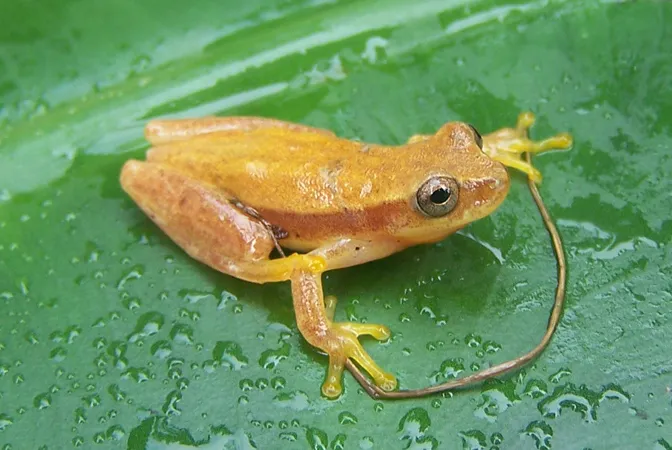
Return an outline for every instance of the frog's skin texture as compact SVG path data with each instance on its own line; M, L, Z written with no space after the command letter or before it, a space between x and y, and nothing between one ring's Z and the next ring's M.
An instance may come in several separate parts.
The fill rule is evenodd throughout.
M329 355L329 369L321 391L326 397L338 397L342 391L341 380L345 361L349 358L362 367L383 390L396 389L396 377L381 369L361 346L357 337L368 334L381 341L390 337L390 330L382 325L332 321L336 298L323 296L321 274L326 271L360 264L384 257L414 245L439 241L470 223L493 212L506 197L510 181L503 163L541 178L537 171L522 160L519 153L569 146L568 137L560 135L538 143L528 140L525 132L534 119L530 114L520 116L518 127L499 130L481 139L473 127L459 122L446 123L433 135L414 135L405 146L382 146L343 139L326 130L259 117L233 117L151 121L144 132L152 146L144 161L130 160L123 167L120 180L123 188L140 207L172 240L197 260L221 272L252 282L261 283L290 280L297 325L306 340ZM286 257L269 258L276 245L299 252Z

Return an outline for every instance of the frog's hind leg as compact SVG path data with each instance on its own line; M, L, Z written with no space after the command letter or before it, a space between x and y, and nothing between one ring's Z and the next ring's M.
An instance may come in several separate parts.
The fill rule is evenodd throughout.
M249 281L259 283L288 280L295 269L300 268L310 271L318 271L324 268L323 258L309 255L292 255L286 258L268 259L275 245L271 232L259 221L251 217L237 206L226 193L206 184L199 183L167 167L157 164L131 160L123 166L120 182L123 188L139 206L169 237L195 259L221 272Z
M210 116L202 118L186 119L156 119L149 122L145 128L145 137L152 145L156 145L188 139L198 135L227 131L237 132L273 128L279 128L294 132L313 133L328 136L334 136L334 133L328 130L311 127L275 119L259 117L221 117Z

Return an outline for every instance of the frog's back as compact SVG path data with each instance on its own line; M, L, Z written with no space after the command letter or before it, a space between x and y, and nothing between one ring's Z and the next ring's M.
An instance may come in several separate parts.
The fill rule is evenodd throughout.
M231 131L211 133L154 147L148 154L148 160L162 163L191 177L208 183L228 193L245 204L260 210L269 210L290 205L291 209L308 214L326 214L347 209L355 209L378 202L376 183L385 164L385 154L392 148L365 144L322 134L293 132L282 129L265 129L252 132ZM395 178L389 171L385 179Z

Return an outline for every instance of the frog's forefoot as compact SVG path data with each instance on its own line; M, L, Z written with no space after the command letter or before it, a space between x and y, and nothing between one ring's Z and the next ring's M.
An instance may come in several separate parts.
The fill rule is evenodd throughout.
M391 336L388 328L382 325L343 322L341 323L331 323L322 349L329 355L329 365L326 379L322 386L322 392L326 397L333 398L338 397L342 391L341 381L346 360L350 358L371 376L374 382L383 389L389 391L395 389L397 384L396 378L388 372L383 371L363 348L357 337L364 335L369 335L379 340L386 340Z
M537 183L542 180L542 175L538 170L523 159L523 152L538 153L550 150L559 149L566 149L572 146L572 137L567 133L561 133L540 141L530 140L528 136L529 128L535 123L535 116L530 112L525 112L520 114L515 128L504 128L484 136L483 151L490 157L506 166L517 169L525 173Z
M329 349L322 349L329 354L329 366L326 379L322 387L322 392L326 397L333 398L338 397L342 391L341 381L346 359L351 358L372 376L375 383L383 389L389 391L396 388L397 382L394 376L382 370L366 352L358 341L358 336L369 335L378 340L387 340L391 334L389 328L382 325L354 323L350 322L336 323L332 322L337 301L335 296L324 297L326 316L330 323L327 341Z

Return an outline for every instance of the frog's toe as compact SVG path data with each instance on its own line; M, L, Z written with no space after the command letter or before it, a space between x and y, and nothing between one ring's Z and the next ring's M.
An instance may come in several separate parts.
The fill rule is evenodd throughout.
M331 344L327 350L329 357L329 367L326 379L322 387L322 391L325 396L332 398L339 396L342 391L341 380L345 362L349 357L370 375L374 382L384 390L394 390L397 385L397 380L393 375L381 369L364 349L357 337L363 335L370 335L379 340L389 339L390 330L386 326L371 324L364 324L344 322L345 323L333 323L330 330L330 338Z
M519 132L524 132L531 127L535 122L536 118L532 112L521 112L518 117L516 127Z
M389 328L383 325L375 324L364 324L358 323L347 322L339 324L342 329L351 333L356 336L368 335L373 337L378 340L387 340L391 335Z
M568 133L561 133L546 139L538 142L534 142L535 146L534 151L542 151L556 149L565 149L571 147L572 143L572 136Z
M322 391L323 395L329 398L336 398L340 396L342 392L341 380L345 363L345 358L339 354L329 356L329 366L326 379L322 386Z

